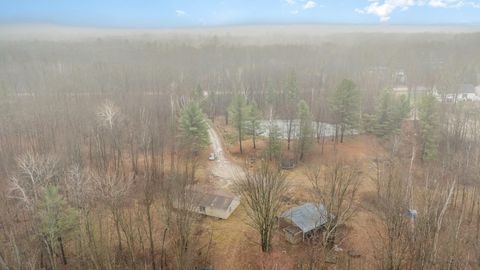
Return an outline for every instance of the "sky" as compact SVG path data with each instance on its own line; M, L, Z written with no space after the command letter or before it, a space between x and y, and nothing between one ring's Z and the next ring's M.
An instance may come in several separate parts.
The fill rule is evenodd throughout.
M241 25L304 24L341 24L392 25L480 25L480 0L0 0L0 24L52 24L88 27L141 28L184 27L221 26Z

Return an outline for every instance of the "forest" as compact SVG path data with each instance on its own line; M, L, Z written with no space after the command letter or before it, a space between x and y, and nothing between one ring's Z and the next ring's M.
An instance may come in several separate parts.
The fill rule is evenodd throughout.
M170 37L146 38L123 35L67 40L0 40L0 269L259 269L263 270L292 269L480 269L480 102L460 98L462 85L480 86L480 33L369 33L331 33L315 40L280 36L266 42L239 42L239 36L193 33ZM281 213L305 203L320 205L325 213L321 228L304 235L299 244L286 241ZM241 204L226 220L199 214L193 187L208 187L234 194Z

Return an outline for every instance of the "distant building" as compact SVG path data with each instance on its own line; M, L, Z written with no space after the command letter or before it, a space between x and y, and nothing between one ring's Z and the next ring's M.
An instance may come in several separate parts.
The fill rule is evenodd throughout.
M404 95L408 96L410 93L410 95L419 94L423 94L431 92L435 93L436 92L436 88L435 87L433 88L434 89L423 86L412 87L410 90L408 86L397 86L392 88L393 92L397 95Z
M480 101L480 91L477 92L477 90L473 84L461 84L452 92L445 95L445 99L447 102L460 101Z
M459 93L461 96L462 100L469 101L474 101L479 100L479 97L476 92L475 86L472 84L463 84L459 86Z
M283 230L287 241L295 244L306 239L315 234L315 232L320 231L327 222L328 214L323 204L306 203L300 206L292 208L285 212L280 216L283 224Z
M399 96L402 95L408 96L409 94L409 90L407 86L397 86L392 88L393 93Z
M224 219L228 219L229 217L238 206L240 203L240 197L227 191L210 188L208 187L193 186L188 188L188 195L191 200L191 205L187 206L192 211L201 214L218 218ZM178 205L173 204L175 208L179 208Z
M405 74L404 70L398 70L398 71L394 73L393 78L394 76L394 83L401 85L405 85L407 81L406 72Z
M409 88L408 86L397 86L392 88L393 93L397 96L405 96L410 103L411 104L415 103L415 101L420 99L423 95L430 93L434 95L434 96L438 96L438 93L436 87L430 88L431 87L419 86Z

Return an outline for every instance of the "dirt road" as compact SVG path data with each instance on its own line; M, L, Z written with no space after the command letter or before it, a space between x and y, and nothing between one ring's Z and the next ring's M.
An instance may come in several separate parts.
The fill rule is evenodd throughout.
M208 130L210 142L211 142L213 151L216 156L216 160L214 161L214 165L212 169L212 173L216 180L215 185L220 188L228 188L232 183L235 178L239 176L243 173L242 169L237 165L228 160L223 149L221 140L219 136L216 131L210 123L209 125L209 130Z

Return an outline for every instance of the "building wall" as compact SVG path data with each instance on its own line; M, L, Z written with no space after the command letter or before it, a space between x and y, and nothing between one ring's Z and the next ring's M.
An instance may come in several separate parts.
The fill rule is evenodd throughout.
M301 242L303 239L303 233L300 232L295 235L293 235L286 231L284 231L284 235L286 240L291 243L293 244L297 244Z
M473 101L477 99L477 97L475 93L466 93L464 94L458 94L457 96L457 100L462 101L466 101L468 100Z

